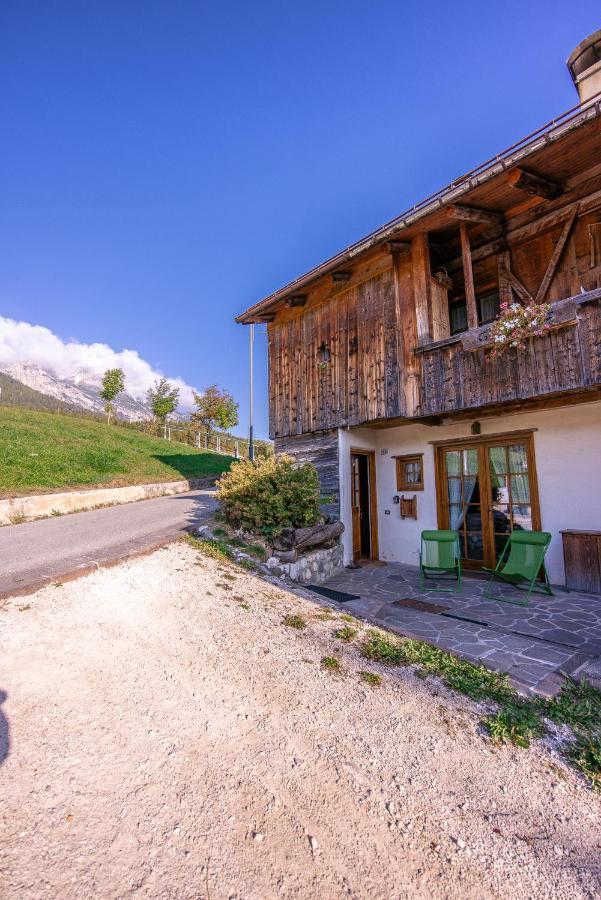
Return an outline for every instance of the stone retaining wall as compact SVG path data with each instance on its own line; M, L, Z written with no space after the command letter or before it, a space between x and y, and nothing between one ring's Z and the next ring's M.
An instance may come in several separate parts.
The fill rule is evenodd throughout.
M334 547L317 549L299 557L297 561L292 563L283 563L275 557L268 558L266 566L276 574L286 574L291 580L304 584L311 583L316 584L323 583L343 568L343 549L341 544L337 543Z
M211 485L213 479L203 478L160 483L135 485L118 488L103 488L30 496L0 500L0 525L16 524L25 521L78 511L133 502L146 499L182 493Z

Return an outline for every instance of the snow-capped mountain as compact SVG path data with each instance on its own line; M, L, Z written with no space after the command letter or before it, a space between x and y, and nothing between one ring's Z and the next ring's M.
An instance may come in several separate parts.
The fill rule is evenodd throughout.
M104 413L104 401L100 398L101 378L93 373L84 369L77 371L66 377L60 377L50 370L41 367L31 362L20 362L0 367L0 371L28 386L44 394L94 413ZM125 391L117 396L114 404L118 416L129 421L143 420L151 417L151 411L147 404L133 397Z

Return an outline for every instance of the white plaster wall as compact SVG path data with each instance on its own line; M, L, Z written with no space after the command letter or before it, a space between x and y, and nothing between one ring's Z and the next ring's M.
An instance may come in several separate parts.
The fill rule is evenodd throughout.
M354 447L376 451L380 559L418 565L419 537L423 529L438 527L436 506L434 449L430 442L470 437L470 421L461 423L430 427L418 424L386 429L355 429L339 432L341 491L341 513L345 528L344 540L345 564L352 560L352 524L350 500L350 448ZM601 530L601 402L595 402L552 409L479 419L483 436L523 429L536 429L533 436L541 513L542 528L554 535L547 556L548 575L553 583L562 584L565 580L560 530L569 528ZM401 520L398 505L393 503L396 487L395 454L424 453L425 490L416 492L419 518Z

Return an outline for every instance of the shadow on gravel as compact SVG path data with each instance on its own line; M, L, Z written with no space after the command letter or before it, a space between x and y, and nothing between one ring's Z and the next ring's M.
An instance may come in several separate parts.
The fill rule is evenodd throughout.
M0 766L9 755L10 745L9 725L8 720L0 708ZM0 706L7 698L7 692L0 690Z

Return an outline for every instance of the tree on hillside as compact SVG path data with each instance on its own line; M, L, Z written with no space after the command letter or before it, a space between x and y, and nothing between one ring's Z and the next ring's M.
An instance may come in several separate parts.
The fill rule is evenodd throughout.
M111 418L114 412L114 401L118 394L124 391L125 383L125 376L123 370L119 368L109 369L104 373L102 380L102 388L100 395L104 402L104 408L107 415L107 423L110 424Z
M205 389L201 395L194 393L194 401L196 408L191 417L192 421L200 423L209 432L217 427L225 431L238 424L238 405L230 392L220 389L215 383Z
M154 418L163 424L168 416L172 414L177 407L179 400L179 389L172 386L164 377L159 380L155 381L154 386L148 390L147 395L148 401L152 409Z

